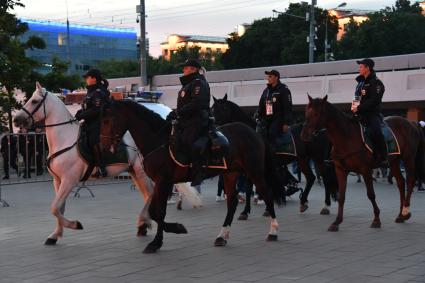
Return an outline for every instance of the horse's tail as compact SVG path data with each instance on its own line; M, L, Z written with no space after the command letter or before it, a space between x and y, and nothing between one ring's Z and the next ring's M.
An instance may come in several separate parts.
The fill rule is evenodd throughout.
M197 208L202 207L203 204L199 194L196 189L188 185L188 183L177 183L179 184L175 184L175 186L177 190L181 195L182 199L184 199L188 201L194 208Z
M265 146L265 175L266 181L268 186L272 188L272 195L273 199L276 203L281 204L285 197L284 190L284 183L278 171L273 157L273 153L269 145L266 141Z
M418 125L419 137L419 142L418 149L416 155L415 161L416 175L417 179L421 181L425 181L425 136L423 130L420 125Z

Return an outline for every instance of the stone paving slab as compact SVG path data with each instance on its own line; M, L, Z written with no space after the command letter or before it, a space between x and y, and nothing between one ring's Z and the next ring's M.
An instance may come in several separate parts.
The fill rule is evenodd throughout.
M185 203L183 211L177 211L174 205L168 205L167 221L183 223L190 233L186 235L165 234L163 249L156 255L142 255L143 248L153 239L154 231L148 231L148 237L136 238L136 218L143 204L140 194L129 189L129 184L117 184L93 187L96 198L91 198L83 190L81 198L69 198L65 214L71 219L77 219L83 223L84 231L65 230L64 236L55 247L47 247L43 245L45 238L54 230L55 220L50 213L50 202L53 197L52 183L39 183L4 187L3 196L12 207L0 209L0 282L234 282L425 282L425 194L415 193L412 202L412 218L406 224L393 223L398 211L399 201L397 188L380 181L376 185L377 200L381 210L382 229L369 229L373 217L372 208L363 185L355 183L355 178L350 177L344 221L337 233L326 232L328 227L335 217L336 205L332 205L331 216L318 215L324 201L324 189L315 184L310 197L310 208L303 214L298 213L298 198L291 199L286 206L277 208L278 220L280 224L279 241L272 243L265 241L269 226L269 220L263 217L264 206L254 206L248 222L235 221L232 226L231 237L226 248L215 248L213 243L226 214L226 203L215 201L216 179L207 181L202 187L204 206L195 210ZM238 212L243 210L240 204Z

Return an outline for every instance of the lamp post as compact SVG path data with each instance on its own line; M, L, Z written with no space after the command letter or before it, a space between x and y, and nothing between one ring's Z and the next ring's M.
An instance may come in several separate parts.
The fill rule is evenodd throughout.
M325 29L325 41L324 45L325 49L325 62L329 61L328 60L328 50L329 46L328 45L328 24L329 14L329 10L326 10L326 14ZM345 7L347 4L348 3L344 2L340 4L335 8L334 8L330 10L334 10L338 8Z

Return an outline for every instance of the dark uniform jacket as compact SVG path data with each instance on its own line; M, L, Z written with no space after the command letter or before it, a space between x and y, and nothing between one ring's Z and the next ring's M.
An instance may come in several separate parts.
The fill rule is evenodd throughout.
M259 103L258 118L263 121L270 122L278 120L282 124L290 125L293 119L292 112L292 100L291 93L287 86L279 81L279 83L274 88L268 84L267 88L263 92ZM266 112L267 103L272 103L272 114Z
M83 103L82 111L77 114L76 118L80 120L84 118L84 122L82 126L84 131L88 132L88 143L92 146L98 143L100 139L100 116L103 106L109 102L109 91L102 85L97 84L97 85L87 87L88 92L86 97Z
M182 87L178 94L177 105L177 113L180 119L187 120L194 118L208 119L208 117L210 102L210 89L208 83L203 75L197 73L193 73L186 76L182 76L180 79Z
M91 123L90 122L99 118L99 115L102 108L109 100L109 92L104 86L97 84L99 85L87 86L87 94L85 99L83 103L82 112L79 116L80 119L84 119L86 123L87 122Z
M356 90L356 96L361 97L357 112L360 117L368 118L370 116L378 116L381 112L381 108L382 98L385 91L385 88L382 82L377 78L375 73L371 73L366 79L364 76L359 76L355 79L358 83Z

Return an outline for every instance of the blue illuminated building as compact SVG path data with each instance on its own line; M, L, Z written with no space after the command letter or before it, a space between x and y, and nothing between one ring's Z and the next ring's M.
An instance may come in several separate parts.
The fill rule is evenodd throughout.
M66 23L20 19L28 24L29 29L23 36L24 40L33 35L37 36L43 39L46 44L46 48L41 50L28 50L26 55L37 60L43 64L41 72L49 72L51 67L52 57L56 56L63 60L71 61L70 70L73 73L83 73L91 67L96 66L99 61L114 59L117 60L134 60L138 58L138 49L136 45L137 35L135 30L91 26L74 24L69 24L69 46L68 44L67 27Z

